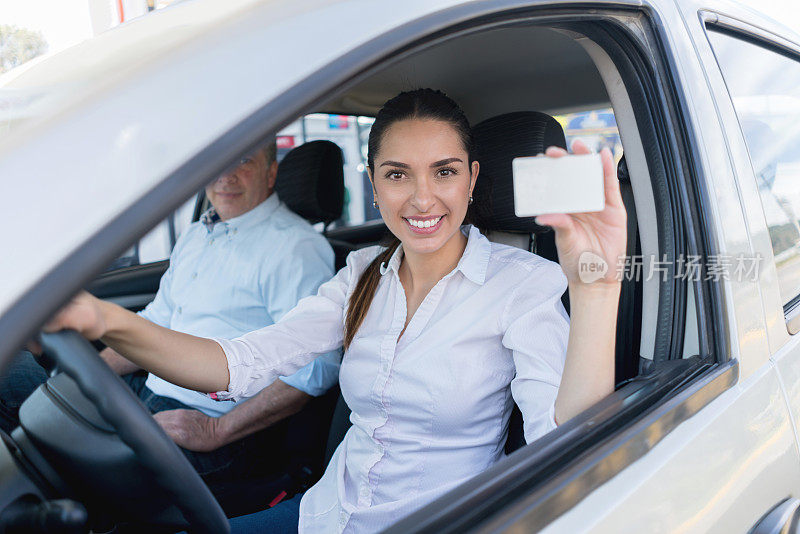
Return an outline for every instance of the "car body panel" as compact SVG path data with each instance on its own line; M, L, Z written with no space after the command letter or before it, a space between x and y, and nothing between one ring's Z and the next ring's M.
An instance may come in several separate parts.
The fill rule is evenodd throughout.
M648 532L663 533L715 532L720 533L746 532L763 514L788 495L797 494L800 481L800 459L775 369L769 364L721 395L695 416L681 424L644 456L547 527L546 533L571 532L640 532L646 524Z

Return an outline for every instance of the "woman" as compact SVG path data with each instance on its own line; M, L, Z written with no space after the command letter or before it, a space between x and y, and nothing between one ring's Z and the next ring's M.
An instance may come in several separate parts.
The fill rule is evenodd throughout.
M541 215L538 222L554 227L561 266L522 250L491 243L474 227L462 227L478 174L468 121L455 103L438 90L422 89L403 93L387 102L378 114L369 136L368 168L376 205L395 240L388 248L372 247L349 254L346 266L314 296L303 300L278 323L234 340L210 340L166 330L116 306L82 294L56 316L47 329L75 328L92 340L99 338L140 366L169 381L226 399L249 398L280 375L291 374L315 357L343 345L345 350L340 376L341 391L352 411L352 425L320 481L304 495L267 511L233 520L234 530L275 530L298 525L303 532L375 531L384 528L491 465L501 457L513 397L523 414L526 439L532 441L613 391L615 322L620 285L611 273L588 285L576 275L579 254L591 250L613 266L624 252L626 219L610 151L602 151L607 206L601 213ZM572 305L572 329L559 299L568 283ZM559 158L567 152L551 146L545 155ZM574 153L588 153L584 144L575 143Z

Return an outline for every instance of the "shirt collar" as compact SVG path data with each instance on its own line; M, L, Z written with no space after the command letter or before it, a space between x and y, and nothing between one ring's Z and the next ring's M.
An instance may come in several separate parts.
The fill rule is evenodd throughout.
M453 272L460 271L466 278L479 285L483 285L491 252L491 243L477 228L471 225L463 225L460 230L468 237L467 244L461 258ZM380 274L384 275L391 270L399 274L399 268L403 255L401 243L395 251L388 262L384 262L380 267Z
M223 222L231 228L243 228L257 224L267 219L280 206L280 201L277 192L273 192L268 198L252 209L236 217ZM210 233L216 223L222 222L215 209L212 207L201 216L200 220L205 226Z
M393 270L399 275L399 268L403 255L402 248L402 244L400 244L395 251L391 257L388 262L382 263L380 267L380 274L385 275L388 271Z

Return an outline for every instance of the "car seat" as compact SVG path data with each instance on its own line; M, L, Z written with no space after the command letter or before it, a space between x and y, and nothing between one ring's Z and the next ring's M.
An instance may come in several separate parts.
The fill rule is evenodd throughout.
M473 132L481 169L476 186L476 202L472 211L473 221L491 240L525 248L551 261L558 261L554 232L550 229L537 225L532 218L519 218L514 215L512 160L517 157L532 156L542 153L549 146L566 147L565 135L560 124L550 115L533 111L523 111L505 114L488 119L476 125ZM630 277L623 277L618 314L615 359L615 380L617 384L635 376L638 371L641 319L642 283ZM618 166L618 174L623 202L627 212L627 256L641 254L634 198L626 164L623 156ZM510 422L505 452L509 453L525 444L521 414L515 405ZM569 295L566 291L562 298L565 308L569 311ZM527 240L529 247L522 246Z
M325 140L318 140L305 143L289 151L279 163L275 189L282 201L291 209L312 224L322 222L326 229L329 224L342 216L345 194L342 151L335 143ZM344 241L328 238L335 254L335 270L339 270L344 265L347 254L357 248Z

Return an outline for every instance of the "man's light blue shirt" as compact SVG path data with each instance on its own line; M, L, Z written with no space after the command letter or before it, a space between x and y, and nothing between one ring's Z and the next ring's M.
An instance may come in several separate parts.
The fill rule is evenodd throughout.
M139 314L152 322L177 331L204 337L233 338L276 322L302 298L316 293L319 286L333 276L334 254L326 239L280 201L275 192L268 199L239 217L213 223L194 222L178 239L170 258L170 266L162 278L156 298ZM337 382L341 353L337 351L321 357L289 377L280 377L285 383L314 396L321 395ZM150 373L146 386L158 395L174 398L211 416L221 416L235 406L234 402L213 400L205 394L176 386Z

